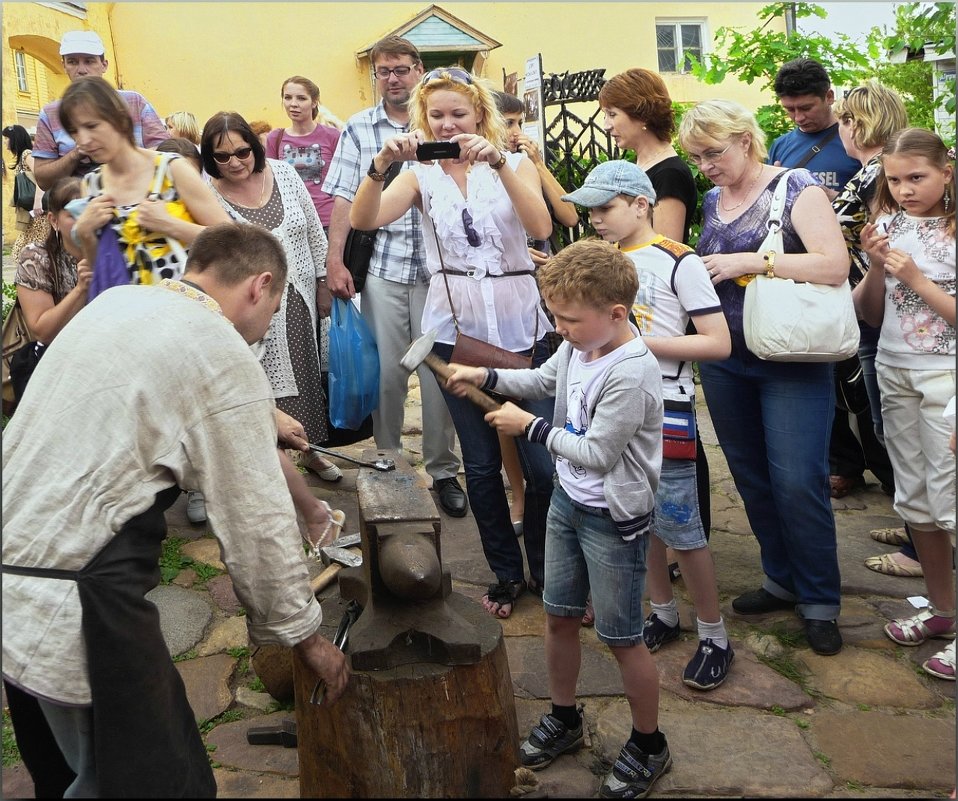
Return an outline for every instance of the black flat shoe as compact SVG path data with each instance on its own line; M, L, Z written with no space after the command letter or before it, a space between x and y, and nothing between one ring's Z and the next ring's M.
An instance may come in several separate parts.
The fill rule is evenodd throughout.
M806 619L804 623L806 640L813 651L821 655L835 655L841 650L843 643L842 637L836 621L816 620Z
M453 517L461 518L466 515L468 507L467 498L456 477L434 480L433 487L437 492L440 506L445 513Z
M794 609L796 603L776 597L763 588L745 593L732 601L732 607L737 613L745 615L763 614L769 612Z

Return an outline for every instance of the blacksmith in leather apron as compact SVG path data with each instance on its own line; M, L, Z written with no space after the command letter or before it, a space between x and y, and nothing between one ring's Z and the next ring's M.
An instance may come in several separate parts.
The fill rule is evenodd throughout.
M208 756L180 678L160 630L158 609L144 596L160 583L159 559L166 530L164 514L182 490L175 486L158 493L153 507L127 522L110 542L80 571L3 566L3 572L77 582L82 611L82 628L86 647L92 698L96 771L101 797L214 798L216 786Z

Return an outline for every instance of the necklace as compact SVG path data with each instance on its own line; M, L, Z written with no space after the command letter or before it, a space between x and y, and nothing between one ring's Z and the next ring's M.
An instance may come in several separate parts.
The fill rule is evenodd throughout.
M752 181L750 183L741 201L735 205L727 208L722 202L724 195L725 186L720 191L719 205L723 211L730 212L735 210L742 206L749 196L753 188L757 182L763 171L763 167L759 164L759 169Z
M659 149L648 156L643 157L641 160L641 166L645 169L651 168L661 160L659 157L667 154L672 148L671 144L667 143L665 146Z
M223 179L219 179L219 186L216 188L230 201L247 208L262 208L265 195L267 176L267 170L264 168L263 173L261 191L257 206L248 206L237 199L228 192L223 185Z

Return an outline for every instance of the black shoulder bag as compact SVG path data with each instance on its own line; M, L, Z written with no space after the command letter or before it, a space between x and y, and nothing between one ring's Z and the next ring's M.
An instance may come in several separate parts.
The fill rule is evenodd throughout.
M352 276L355 292L361 292L364 286L369 267L378 229L369 231L359 230L351 228L346 238L343 254L343 262ZM402 168L402 162L393 162L386 171L386 177L382 191L386 189Z

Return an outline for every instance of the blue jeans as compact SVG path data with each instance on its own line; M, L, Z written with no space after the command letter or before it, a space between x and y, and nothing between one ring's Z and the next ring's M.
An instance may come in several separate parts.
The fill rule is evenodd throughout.
M483 418L485 413L471 401L442 391L457 433L463 460L467 493L489 567L500 581L524 580L524 570L522 549L513 527L501 471L502 465L498 434ZM554 466L550 453L544 446L530 442L524 437L516 437L517 450L525 481L525 505L523 521L523 540L530 579L542 588L544 579L544 552L546 521L552 494ZM551 422L554 414L554 398L522 402L518 404L526 410ZM532 366L538 366L548 359L548 347L540 340L536 347ZM451 344L436 343L432 351L448 362L453 348Z
M760 543L765 590L782 599L798 601L797 612L807 619L836 620L840 609L840 583L835 524L830 501L828 452L835 397L831 363L777 363L732 357L727 360L700 364L701 377L712 422L753 531Z
M546 588L542 603L548 614L563 617L582 617L590 590L595 614L595 632L601 641L612 646L633 646L641 643L644 620L642 598L644 593L649 535L640 535L629 541L623 540L608 510L585 506L571 499L561 486L557 484L549 513L546 552Z

